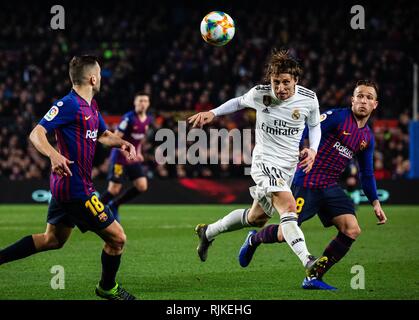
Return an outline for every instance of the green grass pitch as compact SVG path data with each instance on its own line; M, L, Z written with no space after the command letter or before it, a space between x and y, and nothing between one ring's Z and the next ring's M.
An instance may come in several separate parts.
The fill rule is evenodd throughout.
M249 229L219 235L210 249L207 262L201 263L196 253L197 239L194 233L195 224L213 222L235 208L246 207L237 205L127 205L120 208L121 217L128 239L118 278L125 288L142 299L151 300L172 299L176 300L225 299L256 299L260 300L287 299L419 299L419 246L418 242L419 226L419 208L414 206L383 206L389 219L386 225L378 227L371 207L360 206L358 213L362 233L346 257L331 269L325 278L328 283L339 288L336 292L307 291L300 288L304 273L303 267L286 244L272 244L259 247L251 264L246 268L240 268L237 259L237 253ZM22 260L0 266L0 300L9 299L96 299L94 288L101 274L100 257L102 242L94 233L82 234L76 229L62 250L41 253ZM0 249L28 234L44 232L47 205L1 205L0 210ZM324 229L316 216L302 226L311 254L319 255L336 232L334 228ZM56 265L63 266L65 271L65 289L52 290L51 285L51 268ZM351 289L351 278L357 275L350 272L353 265L362 265L365 271L365 289ZM272 218L271 223L277 223L279 218Z

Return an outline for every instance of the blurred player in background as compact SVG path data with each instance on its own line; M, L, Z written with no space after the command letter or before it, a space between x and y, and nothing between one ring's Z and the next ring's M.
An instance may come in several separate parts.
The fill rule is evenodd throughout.
M146 136L147 131L151 122L151 117L146 113L150 105L150 98L148 94L139 91L134 98L134 110L123 115L122 120L114 134L132 143L135 147L137 151L137 158L129 161L120 150L116 148L111 150L108 178L109 181L107 191L101 196L101 200L104 204L108 204L115 216L116 220L119 220L118 207L122 204L128 202L147 190L148 184L142 164L144 160L141 151L141 146ZM122 185L124 176L128 177L132 182L133 186L125 191L121 194Z
M69 74L73 86L71 92L66 96L54 102L52 107L30 134L30 140L39 152L50 158L52 169L50 183L52 197L48 208L47 225L45 233L29 235L0 251L0 264L18 260L39 252L62 248L76 225L83 232L90 230L99 235L105 242L101 255L102 267L102 277L96 288L96 294L103 298L113 300L132 300L136 298L122 288L115 280L119 266L126 238L123 228L114 218L108 207L103 205L96 196L92 180L92 165L97 141L108 146L120 148L128 158L136 158L136 151L133 145L114 134L107 129L93 96L100 91L101 70L97 58L93 56L80 56L72 58L69 68ZM55 150L47 140L47 132L55 132L59 151Z
M331 267L345 256L361 231L357 220L353 201L349 198L338 184L338 179L355 154L360 168L360 178L362 187L372 206L379 224L385 224L387 219L378 199L373 168L374 136L367 123L372 113L378 106L378 89L376 83L366 80L357 81L352 98L352 108L345 108L330 110L321 115L321 123L322 137L317 156L311 171L307 173L302 168L298 168L294 179L292 189L296 200L299 225L317 214L325 227L335 226L339 232L324 250L323 256L328 258L324 268L319 269L317 277L306 277L303 282L303 289L322 289L329 290L336 289L321 281L323 276ZM250 231L239 253L239 262L242 267L246 267L250 262L257 247L262 243L273 243L286 241L283 231L278 225L272 224L257 232L254 230Z
M254 201L250 209L237 209L212 224L200 224L196 226L195 230L199 238L199 244L197 250L201 261L206 261L208 249L218 234L225 232L232 231L252 226L262 227L277 211L280 216L280 226L287 242L292 250L298 257L309 275L316 275L318 270L327 261L326 257L317 259L308 252L303 233L297 223L297 209L295 200L290 189L291 184L300 156L304 158L300 163L306 172L309 172L316 156L318 146L321 139L319 104L315 93L297 84L301 74L301 69L297 61L285 51L273 52L270 58L265 78L271 85L257 85L242 96L230 100L215 109L197 114L189 118L189 122L195 127L209 123L217 116L229 114L247 107L256 109L256 143L252 157L251 176L257 185L249 188ZM299 145L306 122L309 128L310 146L299 152Z

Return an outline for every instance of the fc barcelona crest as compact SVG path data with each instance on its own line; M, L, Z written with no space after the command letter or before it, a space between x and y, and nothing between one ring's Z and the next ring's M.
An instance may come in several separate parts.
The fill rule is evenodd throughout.
M294 109L292 113L292 119L297 120L300 118L300 111L298 109Z
M272 101L272 98L268 95L264 95L263 98L263 103L266 107L267 106L271 105Z
M366 149L367 145L368 145L366 141L364 140L362 140L360 144L360 149L361 151L365 149Z
M103 222L107 221L108 217L106 213L102 212L98 217L101 222Z

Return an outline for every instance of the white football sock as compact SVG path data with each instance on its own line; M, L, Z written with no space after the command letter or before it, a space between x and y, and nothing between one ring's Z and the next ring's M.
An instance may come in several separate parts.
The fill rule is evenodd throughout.
M285 213L281 215L280 221L280 225L282 229L283 236L285 240L291 248L301 261L304 267L305 267L309 259L308 257L310 254L306 246L304 234L299 227L297 223L297 215L292 212L288 212L290 213Z
M225 216L221 219L209 225L206 231L206 236L209 241L213 240L218 234L222 233L236 230L251 226L248 222L247 217L249 209L236 209Z

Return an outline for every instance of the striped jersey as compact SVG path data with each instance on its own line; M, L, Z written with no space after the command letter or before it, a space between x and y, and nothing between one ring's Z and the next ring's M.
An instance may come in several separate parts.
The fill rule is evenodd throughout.
M376 186L373 169L374 136L368 125L359 128L352 112L351 108L342 108L338 109L332 109L321 115L321 127L322 135L316 158L311 170L307 175L303 172L302 168L298 168L293 181L294 184L308 188L324 188L337 185L339 177L351 160L356 156L359 164L361 177L361 182L365 193L371 202L377 199ZM306 129L302 139L307 137Z
M124 134L122 138L127 141L133 144L136 149L137 153L141 153L141 146L142 142L145 138L148 127L151 122L151 117L147 116L144 121L141 121L135 112L136 111L131 111L123 115L122 120L118 126L118 130ZM111 159L112 163L118 163L124 165L132 163L138 162L138 160L128 160L122 152L118 148L113 148L111 154Z
M69 166L72 176L60 176L52 172L50 178L50 187L53 197L61 201L65 201L77 199L83 199L89 196L95 191L94 189L91 175L97 139L106 129L105 123L99 112L96 101L92 99L90 106L75 90L71 90L71 92L63 98L56 101L39 123L49 132L54 131L57 142L59 152L68 159L75 162Z

